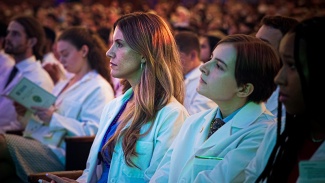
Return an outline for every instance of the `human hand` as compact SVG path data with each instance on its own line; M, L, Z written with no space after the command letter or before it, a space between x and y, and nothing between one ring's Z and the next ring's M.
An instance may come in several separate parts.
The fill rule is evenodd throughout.
M49 124L51 120L53 114L56 110L57 109L53 106L52 106L48 108L39 107L33 106L34 107L30 107L35 110L34 114L40 118L38 119L41 119L45 124Z
M16 102L14 102L14 106L17 114L20 116L24 116L27 110L27 108L20 104Z
M43 66L43 67L49 74L55 85L59 80L60 78L60 72L61 72L58 64L49 63Z
M47 180L39 179L38 182L41 183L79 183L75 180L64 177L59 177L55 175L48 173L47 172L46 176L51 179L52 179L51 182L45 181Z

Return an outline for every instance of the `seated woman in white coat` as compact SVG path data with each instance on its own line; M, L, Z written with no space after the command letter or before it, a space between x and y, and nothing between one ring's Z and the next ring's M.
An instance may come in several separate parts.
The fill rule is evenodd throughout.
M284 36L280 44L280 56L283 64L279 72L275 78L275 83L280 87L279 101L285 106L286 112L285 122L278 112L278 123L269 128L265 138L255 157L246 169L246 183L257 182L298 182L300 183L325 182L324 170L325 164L325 136L324 109L315 104L323 104L325 100L323 96L323 91L319 89L320 84L318 78L325 70L319 65L323 60L325 48L317 45L325 42L325 15L319 17L315 16L301 21Z
M79 182L130 182L134 183L141 182L148 182L150 178L154 173L159 163L179 131L188 114L185 108L182 104L184 96L184 89L182 83L182 73L180 59L176 43L169 27L162 18L155 14L151 13L147 13L135 12L121 17L114 23L113 44L107 52L107 56L110 57L112 76L123 80L124 87L127 91L122 95L116 98L105 107L101 118L100 127L92 146L83 175L75 181ZM69 182L74 181L58 177L50 174L47 176L58 182Z
M202 73L200 82L197 88L198 92L214 101L220 107L218 107L194 114L187 118L178 135L170 148L165 155L156 172L149 182L160 182L167 183L186 182L190 183L197 182L218 182L223 183L244 181L243 173L245 168L254 156L264 136L264 134L269 125L276 122L276 118L271 112L267 110L264 103L270 96L276 88L273 79L280 67L280 62L274 50L268 45L257 38L251 36L240 34L228 36L219 41L212 54L211 60L203 64L200 68Z
M64 66L66 70L74 74L72 78L56 85L52 93L57 97L55 104L49 108L34 107L35 112L28 122L24 132L24 137L15 135L4 134L4 136L0 136L0 158L2 163L7 162L8 165L0 167L1 176L2 180L6 180L6 178L15 175L19 177L20 182L28 182L27 178L28 174L47 171L59 171L64 170L65 164L65 143L63 139L66 136L92 136L96 135L99 126L100 116L105 105L114 98L114 92L110 83L110 73L108 64L108 60L103 53L106 49L98 42L96 42L101 39L90 33L87 29L79 27L73 27L64 31L58 39L58 49L60 56L60 61ZM11 166L17 172L2 171L1 167L7 169ZM24 108L20 106L16 106L18 111L22 112Z

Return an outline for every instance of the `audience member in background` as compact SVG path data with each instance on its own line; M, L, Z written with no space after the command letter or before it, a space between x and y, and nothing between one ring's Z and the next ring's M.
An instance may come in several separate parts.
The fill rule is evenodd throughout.
M175 39L179 50L183 71L185 87L185 94L184 105L190 115L205 110L213 108L217 106L215 102L204 96L198 93L196 89L199 83L201 74L199 67L203 64L200 59L200 46L198 36L194 32L188 31L180 31L175 35Z
M3 79L7 78L9 76L7 76L10 72L15 63L14 59L9 55L10 54L5 53L4 49L5 43L5 38L7 34L7 24L5 23L6 22L0 21L0 78ZM3 87L1 86L0 86L1 89ZM2 81L1 84L3 83Z
M60 57L60 61L64 66L67 71L75 75L68 80L64 80L56 84L53 93L57 98L55 105L48 108L35 107L35 117L29 120L24 132L24 136L8 135L0 136L0 152L1 163L6 166L0 166L1 180L9 176L17 175L22 182L27 182L27 174L48 171L57 171L64 170L65 160L65 143L62 139L66 136L91 136L96 135L99 126L100 116L105 105L114 98L114 92L110 84L110 72L108 64L108 60L105 56L105 47L100 42L100 38L86 29L81 27L73 27L65 30L59 37L57 46ZM14 167L16 172L8 172L8 167Z
M296 24L299 22L294 18L277 15L273 16L269 15L264 17L261 21L261 25L258 31L255 36L260 39L269 44L273 47L278 54L279 54L279 46L280 42L283 37L289 30L291 28ZM269 99L267 100L266 105L267 109L271 111L275 116L277 116L277 112L279 91L279 87L277 87L277 88L273 93ZM285 116L285 109L283 105L282 110L282 116Z
M42 61L42 65L45 70L49 73L55 85L58 81L62 80L72 77L72 74L68 73L60 62L55 56L53 52L53 46L55 46L56 37L56 33L51 28L47 27L44 26L45 35L46 37L44 51L44 56Z
M189 9L183 5L182 4L178 4L175 8L175 11L172 12L170 16L169 22L170 22L172 27L177 31L182 31L183 29L187 30L188 28L192 28L190 21L191 17L191 14Z
M0 76L1 80L5 81L8 77L15 63L14 59L8 54L4 51L5 38L7 33L7 24L3 21L0 20ZM5 83L4 82L0 82L0 91L2 91L4 87ZM1 123L0 126L0 133L2 132L1 127Z
M323 104L325 100L320 89L319 77L325 70L319 65L323 60L325 49L318 45L325 42L325 16L322 17L312 17L299 23L296 27L289 31L282 40L279 49L283 65L279 72L275 78L275 82L280 88L280 105L284 104L287 114L284 129L280 114L278 117L278 123L270 128L255 158L250 164L247 169L247 178L245 182L325 182L324 174L325 158L324 154L325 148L325 124L323 118L323 108L319 107L316 103Z
M46 90L50 92L52 91L54 85L48 73L42 68L40 60L43 58L43 50L45 38L45 34L42 25L32 16L21 15L12 18L7 29L7 34L5 40L5 52L13 56L15 63L14 67L7 73L6 77L0 80L0 118L0 131L17 130L22 130L25 126L19 121L22 116L18 116L13 101L3 95L5 93L14 87L14 86L23 76L29 79Z
M60 18L58 18L58 17L54 12L48 11L49 12L45 12L45 14L43 18L44 18L42 22L41 22L43 26L50 28L50 29L55 31L55 32L59 31L60 23ZM45 8L44 10L46 11Z
M213 50L216 45L225 35L219 35L219 36L211 34L201 34L203 35L199 35L200 49L200 60L205 63L206 62L210 60Z
M268 45L255 37L241 34L234 34L226 37L219 41L213 52L211 60L201 66L201 79L197 89L199 93L209 98L218 104L218 107L192 115L187 118L173 143L163 158L150 182L192 182L243 182L245 178L243 173L245 168L254 156L264 136L266 130L271 124L276 123L276 119L274 115L267 110L264 103L276 88L273 80L280 67L280 62L274 50Z
M114 27L113 43L106 55L112 59L110 60L113 77L123 78L126 91L123 95L115 99L106 106L103 112L101 119L100 127L92 146L87 162L87 166L82 176L77 179L78 182L148 182L150 178L154 173L159 163L175 137L188 114L182 103L183 102L184 90L182 83L183 79L181 72L181 65L176 44L173 35L168 26L161 17L152 13L148 13L134 12L123 16L115 22ZM47 176L58 182L70 182L74 180L62 178L50 174Z

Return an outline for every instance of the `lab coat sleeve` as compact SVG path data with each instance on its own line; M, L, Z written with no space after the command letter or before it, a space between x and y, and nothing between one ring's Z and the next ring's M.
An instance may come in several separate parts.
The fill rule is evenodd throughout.
M266 165L274 147L276 143L276 136L277 124L275 123L274 125L270 126L266 132L266 134L258 150L257 151L256 155L253 159L248 165L245 170L245 183L248 183L255 182L264 169Z
M186 109L181 106L177 108L167 112L163 112L159 115L157 120L159 120L158 124L160 124L157 128L154 149L150 165L146 171L145 172L145 178L149 181L157 169L158 166L166 152L173 142L179 131L183 123L188 116L188 111L187 113Z
M68 132L68 136L91 136L96 134L98 129L100 117L104 107L112 98L113 100L113 94L111 94L105 89L99 87L88 95L87 99L80 103L76 101L69 101L68 106L65 106L64 110L69 110L68 116L64 116L57 113L53 113L52 118L50 122L50 127L52 130L59 129L66 129Z
M168 181L169 174L170 168L171 157L173 150L173 146L178 143L176 143L177 137L174 142L173 142L171 146L165 154L156 171L152 177L151 176L150 183L167 183Z

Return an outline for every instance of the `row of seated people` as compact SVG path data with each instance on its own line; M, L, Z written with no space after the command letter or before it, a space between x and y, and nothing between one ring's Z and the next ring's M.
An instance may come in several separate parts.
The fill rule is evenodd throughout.
M169 28L159 16L151 13L131 13L121 17L114 25L113 44L105 54L110 58L110 73L113 77L122 79L123 95L115 98L112 86L110 102L105 101L97 129L85 126L86 122L77 128L67 128L71 122L61 118L63 122L53 122L60 108L33 108L37 111L31 115L30 119L43 121L49 130L65 129L67 135L74 135L81 132L97 133L87 161L87 167L76 181L81 182L104 182L117 180L123 182L174 182L182 181L189 182L245 182L245 168L249 166L252 180L256 179L266 165L268 157L261 165L262 169L255 169L260 161L252 160L258 151L267 156L271 154L273 146L278 147L281 143L285 146L294 143L296 133L290 134L290 126L284 130L285 134L292 138L293 142L275 142L277 126L281 123L282 111L278 115L278 124L275 116L266 108L264 104L276 90L276 84L283 86L284 68L288 67L287 58L280 55L284 64L280 71L281 66L278 53L268 44L255 37L241 34L229 35L218 42L212 53L210 60L204 64L198 59L191 59L199 56L198 52L187 52L184 37L193 36L191 32L180 32L174 36ZM31 137L39 141L25 139L5 134L1 140L2 153L0 158L8 161L15 170L19 179L25 182L29 173L63 170L64 156L59 156L54 144L46 144L37 137ZM82 32L81 37L91 37L84 28L76 27L63 32L59 37L57 45L61 61L67 69L76 78L77 74L68 69L72 61L80 71L92 57L85 58L91 49L96 49L96 46L83 43L78 47L71 37L76 36L77 32ZM197 83L197 94L213 105L210 109L191 113L189 109L184 107L188 91L181 84L185 74L185 84L193 75L186 76L192 70L185 67L190 61L200 72ZM294 181L299 175L291 169L299 161L284 163L275 158L276 166L283 165L291 167L283 177L281 171L271 174L272 164L262 173L269 178L287 179L289 174ZM293 40L287 40L281 48L292 55L294 50L288 48ZM73 79L63 85L59 96L68 91L69 86L74 84ZM56 181L72 181L49 174L48 177ZM15 103L16 112L21 115L25 112L24 108ZM69 56L69 49L73 49L73 60L64 62L64 58ZM262 143L271 143L266 152L259 148ZM12 169L7 169L0 178L9 177ZM98 98L91 98L85 106L92 105ZM94 112L88 109L85 116L87 120ZM82 93L75 99L71 103L82 99L86 93ZM317 137L323 140L324 130L317 133ZM89 62L88 72L95 70L100 73L100 69L92 68ZM270 138L263 142L266 131ZM84 62L76 63L77 57ZM24 156L23 161L15 157ZM322 142L312 151L313 154ZM295 110L287 111L295 114ZM5 50L11 50L6 45ZM300 128L303 133L306 129ZM37 151L30 146L36 147Z

